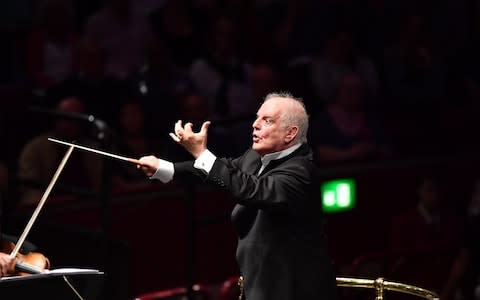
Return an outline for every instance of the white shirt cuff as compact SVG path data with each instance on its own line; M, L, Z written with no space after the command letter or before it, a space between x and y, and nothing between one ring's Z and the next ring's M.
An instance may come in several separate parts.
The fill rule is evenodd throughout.
M207 149L195 160L194 165L195 168L203 170L208 174L212 168L214 163L216 159L216 156Z
M165 160L159 159L158 167L156 171L150 178L151 179L157 179L164 183L166 183L172 180L173 179L174 171L174 164L171 162Z

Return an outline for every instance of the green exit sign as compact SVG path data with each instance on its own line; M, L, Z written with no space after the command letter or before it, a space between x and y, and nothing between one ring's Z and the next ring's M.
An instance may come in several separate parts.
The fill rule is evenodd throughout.
M322 199L322 208L325 213L330 213L346 211L353 209L355 205L355 183L354 179L337 179L325 182L321 185Z

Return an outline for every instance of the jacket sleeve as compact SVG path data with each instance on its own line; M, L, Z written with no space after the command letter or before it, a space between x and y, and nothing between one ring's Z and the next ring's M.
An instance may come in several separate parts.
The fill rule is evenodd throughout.
M178 180L190 182L205 182L208 174L204 171L200 169L194 167L195 160L189 160L191 161L186 161L174 163L174 175L173 179ZM243 156L235 159L225 158L221 159L226 162L231 166L238 167L240 163L243 159ZM216 162L220 160L220 158L216 158Z
M303 211L307 201L311 186L311 173L307 164L300 159L292 159L285 164L272 169L266 174L262 176L251 175L243 171L229 160L217 159L206 179L208 181L230 192L230 193L239 204L256 207L262 209L280 211Z
M180 162L174 163L174 175L173 179L182 181L190 183L197 182L203 182L205 179L207 174L201 170L194 167L194 161L182 161L184 162Z

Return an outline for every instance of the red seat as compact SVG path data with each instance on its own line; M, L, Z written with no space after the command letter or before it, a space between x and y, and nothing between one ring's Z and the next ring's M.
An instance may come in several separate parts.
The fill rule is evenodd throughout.
M435 291L440 291L448 277L453 259L453 254L447 251L437 250L438 251L412 253L398 258L396 262L392 266L387 276L389 279L404 283L417 285L417 286Z
M188 299L188 291L186 287L178 287L164 290L149 292L140 295L134 298L136 300L184 300ZM208 290L204 286L197 284L192 287L193 296L195 300L210 300L210 296Z

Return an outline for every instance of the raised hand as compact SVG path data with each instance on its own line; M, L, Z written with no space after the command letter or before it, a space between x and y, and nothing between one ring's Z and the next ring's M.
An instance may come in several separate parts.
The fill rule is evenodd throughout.
M173 140L181 145L190 153L196 158L207 149L207 144L208 128L210 124L210 120L203 123L200 132L193 132L192 128L194 124L190 123L186 123L183 127L181 119L175 123L174 132L169 134Z

